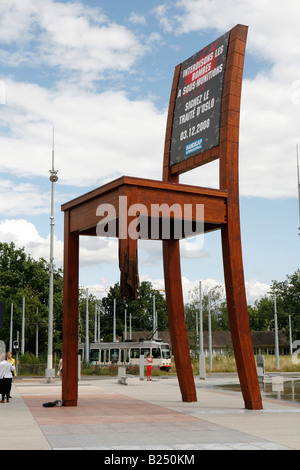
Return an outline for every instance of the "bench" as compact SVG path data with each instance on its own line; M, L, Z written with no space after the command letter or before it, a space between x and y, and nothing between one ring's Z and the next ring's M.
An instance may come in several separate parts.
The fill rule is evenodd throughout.
M118 383L125 385L140 385L140 380L138 376L126 375L126 368L124 367L119 367L118 370Z

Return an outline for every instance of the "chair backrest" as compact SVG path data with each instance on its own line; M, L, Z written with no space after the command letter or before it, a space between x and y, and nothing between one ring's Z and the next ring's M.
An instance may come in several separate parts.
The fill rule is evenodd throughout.
M163 166L163 181L178 183L180 174L220 158L220 189L225 189L229 191L236 189L238 182L231 184L229 174L236 174L238 166L239 123L241 90L244 59L248 26L237 25L221 37L175 68L170 98L165 138Z

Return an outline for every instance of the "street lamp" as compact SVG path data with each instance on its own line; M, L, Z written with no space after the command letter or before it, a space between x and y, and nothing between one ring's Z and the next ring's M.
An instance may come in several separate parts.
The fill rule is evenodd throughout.
M54 183L58 181L58 177L57 175L58 171L54 169L54 129L53 127L52 148L52 169L48 171L50 171L50 175L49 179L51 183L51 205L50 228L50 248L49 277L49 306L48 329L48 344L47 363L47 367L46 372L47 382L50 383L52 378L55 372L53 368L53 282L54 260L54 242L53 238L54 234Z
M275 347L276 365L276 369L279 370L280 370L279 359L279 348L278 333L277 314L277 310L276 293L274 288L274 316L275 334Z

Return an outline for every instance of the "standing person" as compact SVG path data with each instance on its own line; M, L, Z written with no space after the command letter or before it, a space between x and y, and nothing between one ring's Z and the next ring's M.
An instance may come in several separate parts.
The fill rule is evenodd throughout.
M15 365L15 360L12 355L12 353L13 352L9 351L7 353L7 361L11 363L14 367ZM13 376L17 377L16 376L16 368L13 373Z
M7 354L7 361L11 363L14 367L15 365L15 360L12 356L12 352L10 351L8 351ZM13 370L12 378L15 377L16 377L16 367L14 371ZM12 398L10 395L9 398Z
M3 390L3 380L0 376L0 393L2 396ZM0 365L5 359L5 353L4 353L0 355ZM0 367L1 369L1 365Z
M151 381L152 364L153 362L153 356L150 355L150 352L147 356L147 381Z
M5 403L5 398L7 403L9 402L10 393L12 380L12 374L15 370L15 366L10 362L9 363L7 359L7 355L6 353L5 358L5 359L0 362L0 373L1 389L2 399L1 403Z

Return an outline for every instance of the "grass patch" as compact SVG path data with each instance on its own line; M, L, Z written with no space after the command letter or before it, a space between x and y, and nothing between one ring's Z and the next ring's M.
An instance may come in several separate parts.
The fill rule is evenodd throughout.
M293 364L291 355L279 356L279 362L280 370L278 371L276 367L276 356L265 356L265 372L291 372L300 373L300 364ZM212 372L215 373L236 373L237 371L235 357L233 356L222 356L220 355L212 358L212 371L209 370L209 358L206 356L206 373ZM81 376L118 376L118 366L108 366L90 365L82 362L81 367ZM41 376L45 375L46 364L19 364L18 376ZM172 358L172 372L161 371L158 367L152 367L152 376L172 375L176 375L176 369L174 359ZM126 373L130 375L139 375L139 366L126 366ZM198 359L192 359L192 365L194 375L199 375L199 363ZM144 376L146 376L146 366L145 368Z
M279 358L279 365L281 369L277 370L276 365L276 357L274 356L264 355L265 365L265 372L300 372L300 364L293 364L291 355L281 356ZM206 357L206 372L223 373L232 373L237 372L235 357L233 356L220 356L212 357L212 371L209 370L209 359L210 358ZM192 365L194 374L199 374L199 363L198 359L194 359L196 360L192 360ZM175 365L174 368L175 371Z

